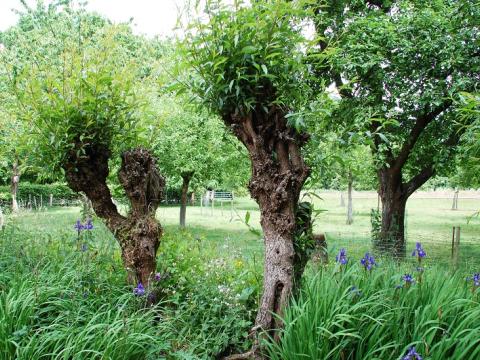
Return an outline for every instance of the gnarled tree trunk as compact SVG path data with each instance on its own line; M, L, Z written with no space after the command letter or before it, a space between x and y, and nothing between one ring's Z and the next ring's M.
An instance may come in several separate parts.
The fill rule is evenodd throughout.
M147 287L156 267L156 254L162 233L162 229L155 217L156 210L161 200L165 183L164 179L158 172L154 158L148 151L141 149L128 150L122 154L122 162L118 177L131 205L129 214L125 217L120 214L112 200L110 191L106 183L109 171L108 162L110 155L109 149L99 145L92 145L85 148L85 156L77 158L76 151L72 151L64 166L68 185L75 191L84 192L91 201L96 214L103 219L116 238L121 248L123 263L128 272L130 283L140 282Z
M186 172L182 172L181 176L183 180L181 192L180 216L180 226L181 228L185 228L186 222L186 210L188 198L188 192L189 184L194 173L193 171L190 171Z
M408 197L404 190L400 171L396 173L387 168L382 168L378 173L379 181L380 185L379 192L382 204L382 219L381 228L378 241L374 244L376 252L383 253L387 253L397 258L401 258L405 257L406 251L404 233L404 223L406 202Z
M243 116L236 114L230 117L225 117L224 120L246 147L250 155L252 170L252 175L249 184L249 192L259 205L261 214L261 225L263 230L265 253L263 292L255 323L254 332L262 330L272 335L282 325L275 315L281 316L295 285L295 273L304 271L295 266L300 260L296 256L294 242L297 228L296 219L296 214L300 192L309 174L309 169L305 164L300 152L301 148L308 138L306 134L301 134L288 127L283 110L273 107L268 114L259 109Z
M15 157L12 168L11 186L12 206L12 212L16 213L17 211L18 213L19 209L17 198L17 195L20 178L20 173L18 161L18 157L16 155Z
M379 192L382 204L382 218L381 229L378 240L374 244L375 250L381 253L387 253L396 258L404 258L406 254L405 231L404 233L406 203L410 195L434 175L434 169L430 166L422 170L408 182L403 182L401 170L393 168L381 168L378 172L378 176L380 185Z

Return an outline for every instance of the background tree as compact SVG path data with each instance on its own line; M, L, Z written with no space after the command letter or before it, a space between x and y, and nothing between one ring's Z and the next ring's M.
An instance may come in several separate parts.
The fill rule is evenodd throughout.
M479 70L478 33L479 9L472 1L458 2L438 1L428 5L423 2L409 1L341 1L333 5L317 9L317 32L324 35L327 40L320 43L320 48L335 40L339 48L329 71L342 97L341 103L335 114L335 121L341 120L348 123L369 141L374 155L379 183L379 193L382 200L382 226L380 240L375 247L380 251L386 251L397 257L405 256L404 222L406 202L410 195L434 175L449 169L461 135L455 125L456 115L454 101L460 91L470 91L477 86Z
M455 174L450 180L451 183L460 188L476 188L480 187L479 167L480 165L480 94L476 93L461 93L457 105L459 117L459 126L462 127L462 135L460 152L456 164L457 166Z
M19 26L11 29L5 42L7 58L15 59L25 53L24 62L7 62L7 70L11 75L11 86L18 100L17 116L32 129L31 150L41 157L53 172L63 171L68 185L75 191L85 193L92 202L96 214L103 219L120 244L123 261L132 282L136 279L146 285L155 269L155 258L162 230L155 216L155 211L161 199L164 182L157 169L154 157L147 150L131 148L138 145L137 127L141 104L137 96L135 85L144 75L143 69L137 62L142 58L132 56L131 49L135 47L135 39L127 26L112 26L98 17L86 13L83 9L75 10L69 5L52 5L44 8L39 2L38 8L23 15ZM118 177L131 206L127 216L121 215L113 202L107 183L110 159L114 159L121 155L121 164Z
M181 188L180 216L180 226L185 228L188 193L193 184L193 190L203 191L212 180L221 187L240 186L245 183L245 175L248 174L247 155L236 138L226 132L223 124L219 122L217 116L199 108L187 104L186 100L181 97L173 97L165 95L160 99L155 99L156 105L162 107L155 115L151 125L151 144L155 152L162 160L160 167L161 171L167 178L171 186L177 186ZM228 181L229 174L240 175L232 180Z
M200 20L191 23L186 33L186 52L185 57L194 73L186 86L198 95L198 99L221 117L223 121L244 145L250 156L252 173L248 188L251 195L259 204L265 247L263 292L254 330L263 330L270 333L282 325L277 315L281 315L293 290L295 273L304 271L295 264L302 264L301 253L295 253L295 233L297 226L296 216L300 192L310 172L303 159L301 151L309 136L302 130L292 112L304 105L310 94L305 81L308 75L304 52L301 51L301 44L307 45L302 37L298 19L305 14L296 8L297 4L286 1L266 2L254 2L250 6L239 1L232 7L225 5L220 1L208 1L205 11L208 17L208 22Z

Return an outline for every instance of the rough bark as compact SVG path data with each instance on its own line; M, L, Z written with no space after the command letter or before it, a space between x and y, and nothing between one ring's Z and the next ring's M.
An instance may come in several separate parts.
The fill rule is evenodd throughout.
M375 244L375 249L380 253L386 253L393 256L395 258L404 258L406 253L406 249L404 229L406 198L398 189L389 189L386 191L381 193L382 203L382 218L381 229L378 243Z
M194 173L193 171L189 171L187 172L183 172L181 175L183 181L182 185L181 194L180 215L180 226L181 228L185 228L186 222L186 212L188 197L188 192L189 184Z
M15 157L12 168L11 186L12 206L12 212L16 213L17 211L18 213L19 209L17 198L17 195L20 178L20 173L18 161L18 157Z
M349 172L348 177L348 198L347 215L347 219L346 224L350 226L353 222L353 202L352 198L353 182L353 177L351 172Z
M379 193L382 205L382 220L381 229L378 240L374 244L376 251L390 255L396 258L404 258L406 254L406 249L404 227L406 203L410 195L435 174L434 170L430 165L423 169L415 176L407 182L402 182L402 172L395 169L389 168L383 168L378 171L379 185L380 183Z
M249 185L249 192L259 205L261 214L261 224L263 231L265 252L263 291L253 333L255 334L262 330L272 335L282 326L275 314L281 316L294 287L295 263L294 243L296 227L296 213L300 192L305 181L309 174L309 169L305 164L300 152L308 137L288 127L284 110L272 106L267 114L260 108L245 115L235 114L228 116L224 116L225 123L231 127L234 133L247 148L251 161L252 176Z
M156 267L156 255L162 230L161 226L155 218L155 212L161 200L165 183L157 170L154 157L147 151L140 148L122 153L122 164L118 176L121 184L130 202L130 212L126 217L121 215L113 202L106 180L109 172L108 163L110 152L107 148L99 145L93 145L85 148L85 155L77 158L77 152L73 151L64 163L64 168L68 185L75 191L84 192L91 202L96 215L103 219L108 227L115 236L121 247L123 263L128 272L130 283L140 282L147 287Z

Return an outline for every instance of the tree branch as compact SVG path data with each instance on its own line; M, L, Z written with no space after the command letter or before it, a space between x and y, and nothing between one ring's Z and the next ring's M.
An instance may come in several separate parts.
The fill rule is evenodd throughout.
M415 124L410 133L407 139L404 143L400 152L393 164L392 171L399 172L405 164L408 158L418 139L424 130L436 117L449 108L452 103L453 102L449 99L429 113L424 114L418 117Z
M412 178L405 184L404 183L405 194L407 198L411 195L428 180L435 175L435 169L433 168L433 164L429 164L429 165L423 168L417 175Z

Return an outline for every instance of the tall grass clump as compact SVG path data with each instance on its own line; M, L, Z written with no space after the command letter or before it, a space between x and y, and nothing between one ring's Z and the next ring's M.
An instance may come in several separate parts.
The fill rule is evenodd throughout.
M0 287L0 359L143 359L160 354L162 348L167 348L172 331L162 325L157 319L158 313L154 308L147 311L142 310L136 298L131 295L131 290L125 287L122 274L115 271L116 263L112 263L109 271L106 271L106 264L98 254L79 251L71 243L60 246L54 242L38 243L32 235L17 229L7 228L0 235L0 266L1 270Z
M349 261L340 253L336 264L325 267L314 274L310 273L305 282L302 291L287 310L284 316L285 325L278 343L269 342L267 346L270 358L274 360L301 359L370 359L439 359L453 359L472 360L480 358L480 294L479 281L460 273L453 273L446 268L435 266L418 266L412 269L411 265L400 265L386 259L378 264L368 255L359 262ZM417 246L417 254L419 263L424 256L424 251Z

